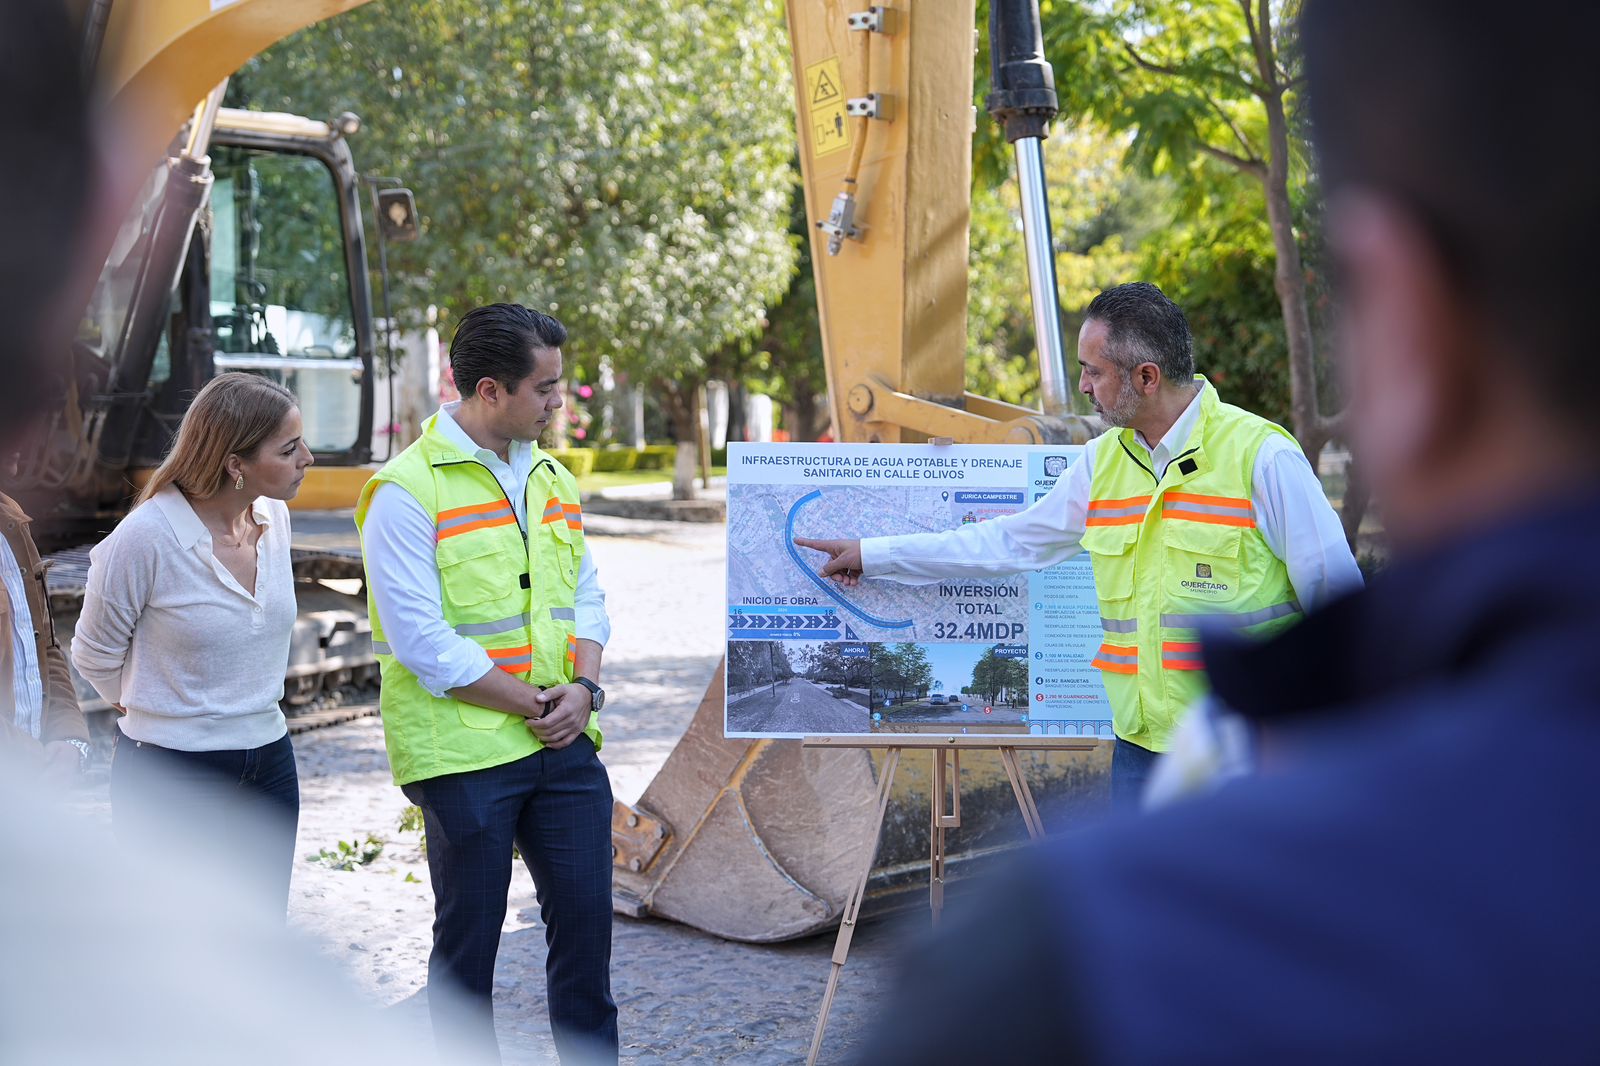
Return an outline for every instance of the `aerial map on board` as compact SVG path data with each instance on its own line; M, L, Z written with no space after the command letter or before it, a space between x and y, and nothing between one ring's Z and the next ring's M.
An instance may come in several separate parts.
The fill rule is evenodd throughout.
M1088 664L1101 638L1091 572L1086 556L1033 573L945 579L917 585L869 579L848 590L817 575L827 556L795 544L794 538L843 539L940 532L1016 513L1044 495L1083 450L1067 446L791 445L733 444L729 454L727 610L728 670L726 733L730 736L866 735L897 732L1022 733L1110 737L1109 710L1097 672Z

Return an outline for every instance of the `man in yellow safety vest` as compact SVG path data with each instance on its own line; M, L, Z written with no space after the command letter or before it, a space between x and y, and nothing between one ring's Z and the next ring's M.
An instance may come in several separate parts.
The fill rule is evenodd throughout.
M1048 567L1086 550L1092 558L1103 635L1092 664L1100 670L1113 710L1112 796L1117 807L1136 806L1157 753L1165 750L1181 715L1205 690L1197 636L1209 626L1225 626L1263 638L1293 624L1304 612L1362 584L1360 574L1320 483L1293 438L1279 426L1220 400L1214 387L1195 373L1190 330L1182 310L1151 283L1131 283L1102 292L1090 303L1079 338L1080 388L1111 429L1094 440L1045 497L1021 512L945 532L848 540L797 539L797 544L829 554L820 574L850 586L864 577L919 584L957 577L1000 576Z
M429 966L429 1007L444 1058L497 1061L491 990L515 847L535 880L548 946L546 993L557 1052L564 1061L617 1061L617 1011L610 992L611 907L610 784L600 761L600 657L610 629L595 568L587 551L576 481L533 442L561 407L563 325L550 316L516 304L492 304L463 315L449 352L460 399L425 420L422 435L366 484L356 508L366 566L373 645L381 668L381 713L394 781L423 812L436 916Z

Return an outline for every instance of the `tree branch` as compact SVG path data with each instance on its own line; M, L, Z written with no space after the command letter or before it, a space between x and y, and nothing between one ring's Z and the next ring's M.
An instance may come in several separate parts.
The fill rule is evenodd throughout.
M1202 96L1226 125L1247 157L1254 158L1256 154L1254 147L1248 140L1219 103L1208 93L1201 90Z
M1261 159L1253 157L1242 157L1211 145L1202 143L1200 149L1213 157L1265 182L1267 175L1267 166Z
M1194 74L1181 68L1154 62L1139 54L1131 42L1123 41L1124 48L1136 65L1147 71L1193 82L1197 81ZM1216 75L1238 86L1252 95L1262 96L1261 90L1246 77L1221 71L1211 71Z

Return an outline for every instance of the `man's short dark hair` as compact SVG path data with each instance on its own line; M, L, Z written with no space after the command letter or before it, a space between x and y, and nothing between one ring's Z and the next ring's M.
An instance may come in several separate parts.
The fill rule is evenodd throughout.
M1145 361L1157 364L1165 379L1176 384L1188 384L1195 374L1191 331L1183 311L1156 286L1145 281L1120 285L1099 293L1088 306L1086 318L1103 322L1107 328L1107 355L1126 373Z
M1600 29L1600 5L1563 3L1546 10L1515 11L1490 0L1309 0L1300 21L1312 122L1323 181L1330 194L1348 186L1371 190L1399 201L1426 230L1464 306L1476 308L1500 344L1511 346L1547 398L1593 425L1592 393L1573 384L1588 379L1594 362L1592 316L1600 241L1600 140L1592 131L1600 103L1600 66L1591 54Z
M464 398L473 395L481 379L490 378L498 382L510 392L533 371L534 352L559 347L566 343L568 335L564 326L554 317L518 304L496 303L472 309L463 317L451 341L449 356L455 387Z

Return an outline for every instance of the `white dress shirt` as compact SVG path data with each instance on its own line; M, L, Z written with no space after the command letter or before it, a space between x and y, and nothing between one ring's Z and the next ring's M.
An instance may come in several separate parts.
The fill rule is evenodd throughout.
M27 579L7 540L0 536L0 575L11 604L11 633L6 635L13 643L13 691L15 700L14 725L35 739L39 738L42 726L43 686L41 665L38 661L34 625L28 598Z
M437 530L435 519L401 485L384 481L374 492L361 536L371 594L384 624L384 635L398 661L435 697L443 698L448 690L474 683L495 668L486 651L445 623L436 552ZM533 469L533 449L530 441L512 441L508 450L509 463L471 439L453 418L460 401L441 406L434 426L444 437L491 471L509 499L522 532L527 535L526 483ZM604 594L590 551L581 560L575 599L576 636L604 646L611 635Z
M253 518L262 528L256 544L256 588L246 591L214 555L212 537L180 490L169 485L122 520L110 535L92 549L83 605L71 644L71 661L107 702L126 706L118 727L129 739L185 751L249 749L275 742L287 733L280 707L296 610L288 509L284 501L262 497L253 501Z
M862 540L863 576L919 585L960 577L1000 576L1045 568L1066 560L1081 552L1093 473L1100 449L1115 446L1116 429L1089 441L1082 456L1042 499L1021 512L943 532L869 538ZM1292 441L1272 433L1257 452L1252 478L1252 506L1257 528L1273 554L1283 561L1300 605L1309 611L1363 584L1340 523L1306 457ZM1170 459L1184 451L1200 414L1201 390L1154 448L1137 432L1136 443L1147 452L1157 477L1163 477Z

